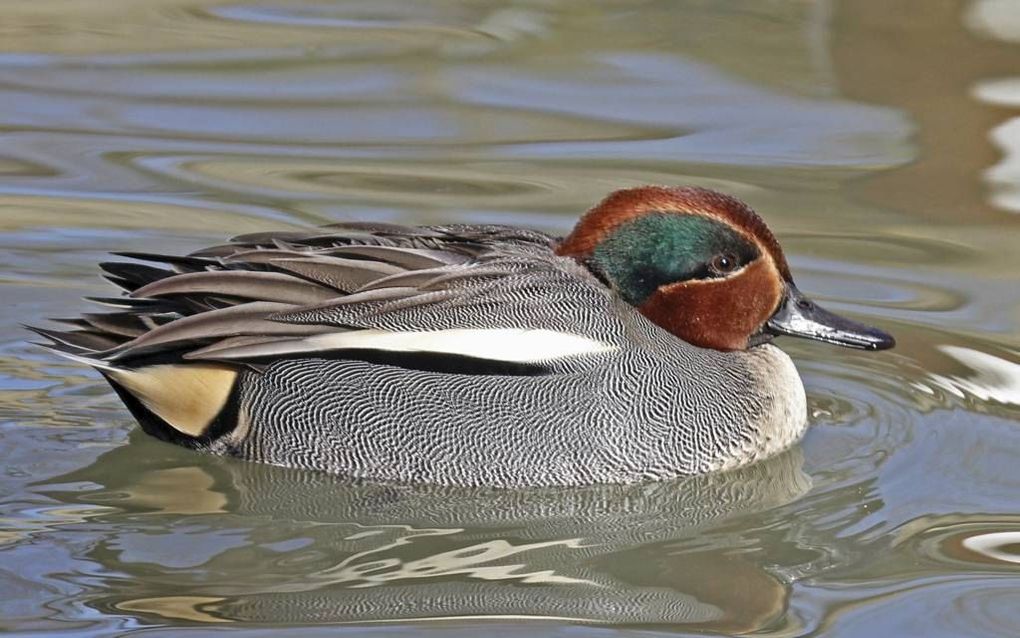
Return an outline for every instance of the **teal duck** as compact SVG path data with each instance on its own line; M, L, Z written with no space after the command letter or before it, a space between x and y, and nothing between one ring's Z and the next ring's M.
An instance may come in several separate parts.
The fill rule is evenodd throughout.
M102 263L107 278L124 290L121 296L96 299L113 309L70 320L71 330L36 329L57 353L94 367L106 378L145 431L164 440L217 454L380 481L509 487L619 483L664 479L734 468L771 455L796 442L807 426L805 391L791 359L771 342L786 334L869 351L893 347L892 336L824 310L799 293L779 243L758 215L737 199L705 189L646 186L614 192L586 213L565 239L506 225L403 226L379 223L343 223L309 230L250 234L183 256L125 252L116 254L135 261Z

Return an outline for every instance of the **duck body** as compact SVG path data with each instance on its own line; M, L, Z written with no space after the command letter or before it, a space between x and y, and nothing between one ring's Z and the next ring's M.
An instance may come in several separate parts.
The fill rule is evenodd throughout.
M104 263L109 278L126 290L123 297L100 300L118 309L73 320L74 331L38 330L56 351L100 369L146 431L164 440L223 455L382 481L509 487L619 483L665 479L732 468L773 454L796 442L807 426L804 388L790 358L768 342L773 334L791 333L873 350L892 345L887 335L828 314L798 296L776 242L745 206L733 221L713 210L744 205L708 190L654 188L644 191L644 216L609 197L565 239L505 226L407 227L383 224L343 224L309 231L251 234L184 257L132 253L127 256L160 265ZM754 286L751 292L737 295L747 307L721 308L712 301L720 284ZM642 235L659 244L630 262ZM676 316L700 304L705 308L677 323Z
M248 435L238 446L225 440L210 444L215 451L283 465L323 469L348 475L403 482L510 486L620 483L697 474L740 465L779 451L798 439L807 424L804 391L790 358L770 344L746 353L720 352L692 347L672 337L628 307L621 307L594 286L565 289L572 295L575 317L561 315L562 305L522 304L501 316L478 316L477 322L517 330L552 330L584 335L608 346L604 352L535 361L535 366L480 374L416 368L408 363L305 358L276 362L261 372L246 372L239 381L241 408L252 424ZM592 307L614 311L597 321L586 320ZM553 256L548 263L553 268L571 267Z

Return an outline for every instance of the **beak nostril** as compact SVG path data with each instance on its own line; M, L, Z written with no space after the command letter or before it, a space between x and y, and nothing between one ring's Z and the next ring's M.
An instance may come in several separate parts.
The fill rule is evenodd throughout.
M815 306L812 302L806 299L801 299L796 302L799 309L806 310L810 310Z

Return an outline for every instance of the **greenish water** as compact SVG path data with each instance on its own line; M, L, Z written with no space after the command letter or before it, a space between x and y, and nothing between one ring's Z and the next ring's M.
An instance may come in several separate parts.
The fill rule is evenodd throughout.
M15 633L198 635L234 630L253 635L596 636L679 634L1013 636L1020 625L1020 10L1008 0L620 1L281 2L11 0L0 5L0 629ZM201 456L144 437L97 374L33 348L19 324L86 311L80 296L111 293L94 266L110 250L190 250L237 233L351 219L409 222L497 221L565 232L578 214L611 189L642 183L701 184L745 198L761 212L782 240L801 288L838 310L889 329L900 341L893 352L862 354L804 342L783 341L804 376L813 425L803 443L785 455L739 472L673 483L605 488L500 492L350 486L328 476Z

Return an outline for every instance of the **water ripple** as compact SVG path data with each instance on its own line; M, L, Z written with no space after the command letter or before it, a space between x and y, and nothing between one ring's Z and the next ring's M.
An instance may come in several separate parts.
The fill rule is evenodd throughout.
M1016 136L1001 110L1016 103L1005 42L977 41L959 25L959 11L932 6L921 29L897 15L899 3L855 3L732 3L608 2L595 9L570 1L499 2L111 0L0 3L0 138L0 318L0 621L6 629L55 633L207 632L233 621L272 636L319 624L434 621L436 633L530 633L584 622L700 633L1015 634L1020 530L1020 458L1015 216L987 209L988 180L1011 176L1011 157L989 167ZM812 424L803 443L778 458L732 473L664 484L519 491L468 491L348 484L330 476L203 456L144 437L99 376L33 348L16 322L77 313L82 294L109 294L93 266L111 248L184 252L238 233L355 218L409 223L498 222L564 233L579 213L613 189L648 183L705 185L745 198L763 214L786 248L800 287L832 309L891 330L899 342L891 352L860 353L784 338L805 380ZM941 75L905 73L898 56L871 57L891 32L899 43L933 41L911 62L930 68L932 51L952 51L955 63L935 99L924 93ZM1001 11L1009 2L984 0L968 4L967 20ZM946 126L946 103L969 113L968 126ZM1002 36L1006 22L985 23L981 33Z

